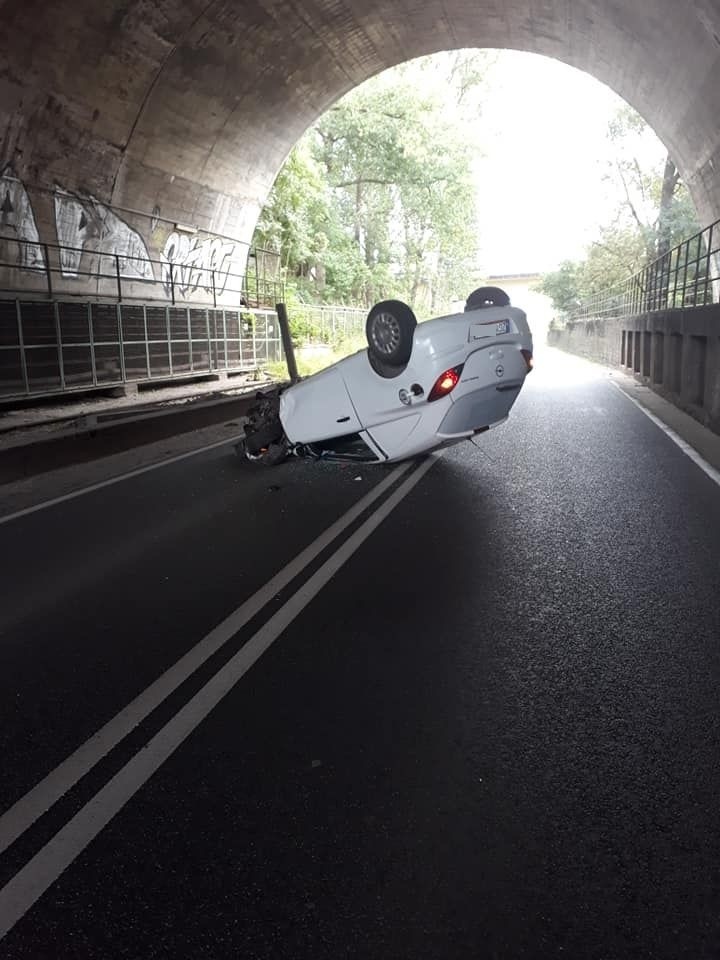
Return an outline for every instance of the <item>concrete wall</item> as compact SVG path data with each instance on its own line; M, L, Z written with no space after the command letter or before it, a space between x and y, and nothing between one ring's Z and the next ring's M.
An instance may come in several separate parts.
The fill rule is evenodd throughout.
M561 330L550 330L547 342L569 352L624 369L716 432L720 434L720 304L686 310L678 309L619 319L596 319L571 323Z
M418 56L463 47L516 48L560 59L593 75L619 93L644 116L667 145L689 185L703 223L720 217L720 8L716 0L571 0L422 0L242 0L214 3L196 0L4 0L0 42L0 172L19 180L32 200L35 229L0 197L0 234L26 231L46 242L57 241L55 187L113 212L139 235L131 240L158 257L168 237L147 226L157 219L194 225L209 235L250 241L258 213L283 161L303 131L343 94L385 68ZM129 211L138 211L146 220L129 222Z
M85 189L69 190L59 182L51 188L24 183L10 167L0 174L0 286L7 290L48 292L48 265L53 293L80 296L116 296L117 290L116 272L120 273L124 296L145 299L169 298L171 282L176 297L237 304L248 257L249 246L230 237L196 228L194 223L179 223L162 215L159 208L146 212L105 204ZM59 244L64 250L52 249Z

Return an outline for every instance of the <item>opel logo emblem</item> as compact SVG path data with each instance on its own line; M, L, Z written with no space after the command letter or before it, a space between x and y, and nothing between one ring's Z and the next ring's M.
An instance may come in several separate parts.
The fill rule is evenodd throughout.
M500 364L498 364L495 369L495 372L498 378L502 377L504 374L504 367Z

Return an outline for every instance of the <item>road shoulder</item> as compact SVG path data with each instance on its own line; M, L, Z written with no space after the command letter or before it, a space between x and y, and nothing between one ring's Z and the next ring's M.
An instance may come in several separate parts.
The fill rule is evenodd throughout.
M242 418L234 418L218 424L176 435L151 443L139 446L88 462L79 463L8 483L2 485L2 517L53 499L67 496L78 491L139 470L161 465L169 460L201 450L213 444L227 441L228 445L242 436Z
M720 470L720 436L705 427L695 419L653 391L650 387L619 371L610 370L609 374L612 381L622 392L660 420L698 453L714 470Z

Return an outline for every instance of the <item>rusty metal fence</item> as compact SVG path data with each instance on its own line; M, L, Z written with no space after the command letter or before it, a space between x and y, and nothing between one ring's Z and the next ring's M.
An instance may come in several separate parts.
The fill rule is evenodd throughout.
M0 399L7 400L59 394L73 391L215 373L253 371L284 359L276 312L262 309L235 310L166 305L13 299L0 301Z
M720 220L712 224L675 247L611 291L600 293L586 299L570 314L569 319L578 320L594 318L631 316L655 311L687 307L696 307L718 302L720 298Z

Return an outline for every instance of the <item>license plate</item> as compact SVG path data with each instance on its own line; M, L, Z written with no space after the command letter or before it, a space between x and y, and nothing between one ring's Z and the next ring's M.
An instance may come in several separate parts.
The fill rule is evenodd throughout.
M470 327L469 336L470 341L489 338L510 333L510 318L499 321L479 323L474 324Z

